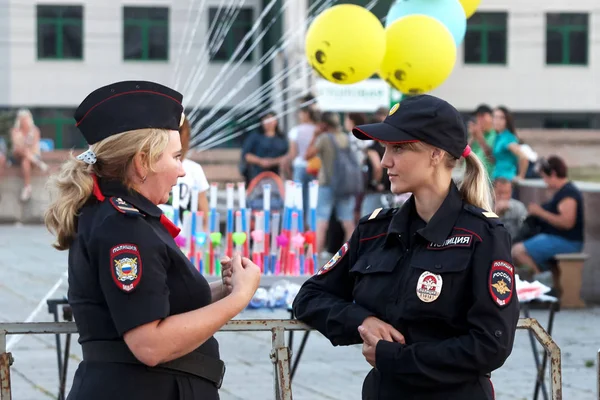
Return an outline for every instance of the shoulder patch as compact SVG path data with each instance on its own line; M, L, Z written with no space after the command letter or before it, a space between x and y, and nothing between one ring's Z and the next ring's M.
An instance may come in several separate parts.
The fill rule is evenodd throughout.
M483 215L489 218L500 218L495 213L487 211L485 211L481 213L483 214Z
M493 301L500 307L503 308L510 304L514 290L514 268L512 264L503 260L494 260L489 273L488 286L489 292Z
M393 216L397 210L397 208L376 208L371 214L363 216L359 221L359 223L363 223L371 221L379 220L389 218Z
M383 208L379 208L375 209L369 217L368 219L370 220L376 218L378 214L379 214L382 209Z
M117 287L122 291L129 293L133 291L138 285L141 279L142 273L142 261L137 245L124 243L116 246L110 249L110 265L112 278Z
M465 204L464 209L469 212L469 214L473 215L485 221L492 226L503 225L501 219L494 213L475 206L469 204Z
M334 256L318 271L316 275L322 275L332 270L344 257L348 253L349 245L346 241Z
M109 201L112 206L118 211L123 214L131 216L143 216L143 214L136 208L119 197L110 197Z

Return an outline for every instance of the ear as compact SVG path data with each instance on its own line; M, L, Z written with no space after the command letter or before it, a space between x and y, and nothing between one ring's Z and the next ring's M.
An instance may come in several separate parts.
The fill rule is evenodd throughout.
M430 153L430 157L431 165L435 166L442 162L445 152L442 150L438 148L433 148Z
M134 171L136 176L141 179L145 178L147 176L149 168L148 167L148 163L147 154L142 152L143 153L138 153L134 156L133 161Z

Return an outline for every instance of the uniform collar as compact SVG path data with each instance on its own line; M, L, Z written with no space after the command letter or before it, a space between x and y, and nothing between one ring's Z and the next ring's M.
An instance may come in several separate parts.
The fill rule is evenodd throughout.
M417 233L428 241L441 245L449 237L463 207L463 201L460 193L453 180L449 192L438 210L424 228L418 230ZM410 222L416 215L415 203L413 195L403 204L398 213L394 215L388 229L388 236L395 234L399 234L407 238Z
M138 192L123 185L120 181L114 180L99 179L99 185L102 193L107 197L119 197L137 208L142 212L153 217L160 218L162 214L162 210L145 197Z

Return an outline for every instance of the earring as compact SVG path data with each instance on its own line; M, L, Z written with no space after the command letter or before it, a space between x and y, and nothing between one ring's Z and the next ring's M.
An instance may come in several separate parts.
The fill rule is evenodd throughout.
M145 183L147 176L144 176L142 179L142 183Z

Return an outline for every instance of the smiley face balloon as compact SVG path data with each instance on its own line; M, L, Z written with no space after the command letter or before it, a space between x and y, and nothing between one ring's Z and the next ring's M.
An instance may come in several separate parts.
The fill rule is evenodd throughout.
M454 67L456 60L456 45L453 37L449 30L440 22L436 19L425 15L415 14L398 19L386 28L387 39L386 43L387 47L386 54L382 63L379 75L394 88L405 94L419 94L426 93L436 88L448 78Z
M342 4L331 7L317 16L312 23L307 32L305 40L305 52L309 63L318 74L325 79L338 84L351 84L361 81L370 77L378 71L384 56L386 35L383 26L377 17L365 8L351 4Z

